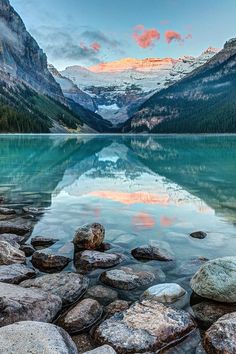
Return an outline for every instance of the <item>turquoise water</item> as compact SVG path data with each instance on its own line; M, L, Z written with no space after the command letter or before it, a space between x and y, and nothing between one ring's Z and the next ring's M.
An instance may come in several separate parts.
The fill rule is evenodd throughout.
M15 208L26 204L45 208L45 214L38 220L32 235L53 236L60 239L60 247L66 244L63 250L67 249L77 227L90 222L100 222L106 227L106 240L112 243L114 250L118 250L127 255L127 263L137 263L128 255L133 247L151 242L157 242L173 251L177 259L177 267L184 261L196 256L212 257L236 255L236 136L68 136L58 135L54 136L9 135L0 137L0 195L5 195ZM209 234L205 240L192 239L187 234L201 229ZM183 277L173 269L168 274L169 279L177 279ZM143 267L157 267L157 262L143 263Z

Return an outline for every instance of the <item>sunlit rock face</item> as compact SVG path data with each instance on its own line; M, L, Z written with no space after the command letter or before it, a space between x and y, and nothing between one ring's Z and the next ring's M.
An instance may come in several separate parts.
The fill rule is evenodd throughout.
M10 4L8 0L0 0L0 71L4 73L1 77L5 78L8 83L12 77L25 83L41 93L44 93L63 102L64 98L60 87L56 82L47 67L47 58L45 54L34 39L27 31L23 22L20 17Z
M139 106L153 94L167 87L183 78L187 74L198 67L206 63L218 50L213 48L209 48L198 57L185 56L177 59L169 58L147 58L143 59L127 58L111 62L102 63L92 66L87 69L77 65L66 68L61 74L73 81L73 83L92 97L98 107L97 109L98 113L115 124L125 121L137 110Z

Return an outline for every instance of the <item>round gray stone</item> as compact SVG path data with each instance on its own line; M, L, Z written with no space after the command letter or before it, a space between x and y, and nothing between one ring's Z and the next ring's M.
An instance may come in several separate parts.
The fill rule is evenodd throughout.
M226 257L222 258L219 258L205 263L196 273L191 280L191 286L193 291L199 296L221 302L233 303L236 302L236 257Z
M152 300L163 303L164 304L172 304L178 301L183 298L184 298L187 293L181 286L175 283L163 283L165 284L161 284L155 285L149 288L141 295L141 299L144 300Z
M4 265L0 266L0 282L8 283L13 284L18 284L23 281L30 278L35 278L36 274L35 270L26 266L22 264L13 264L9 265Z
M23 322L19 322L0 328L0 352L6 354L32 354L79 354L74 343L70 337L63 329L52 324L30 321L25 321Z

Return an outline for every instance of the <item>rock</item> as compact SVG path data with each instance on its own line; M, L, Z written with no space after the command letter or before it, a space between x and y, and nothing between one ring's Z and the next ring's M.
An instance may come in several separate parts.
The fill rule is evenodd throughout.
M31 238L31 243L33 247L37 249L38 248L46 248L54 244L59 240L57 239L44 237L38 236L37 237Z
M182 341L173 347L168 348L170 349L165 349L160 353L169 354L196 354L196 348L199 344L201 341L201 336L199 331L198 330L194 330Z
M191 275L191 276L198 271L200 267L208 261L209 261L207 258L203 257L195 257L191 259L184 262L177 268L176 273L179 275Z
M85 250L85 251L77 253L75 257L75 264L76 268L82 267L83 269L90 270L97 268L107 268L112 267L119 264L122 260L121 255L117 254L107 253L90 250Z
M204 339L204 348L208 354L236 354L236 312L229 314L225 315L216 322L205 332Z
M113 247L112 246L111 244L106 242L107 243L101 243L100 248L99 246L99 251L104 252L109 250Z
M0 214L5 215L12 215L16 214L16 211L13 209L0 207Z
M116 314L111 318L106 320L99 325L95 331L95 339L97 343L101 345L106 343L112 346L119 354L128 353L142 353L150 351L157 351L170 344L175 345L173 344L181 340L195 328L195 325L190 315L186 312L169 307L163 305L154 301L143 301L140 303L136 303L127 310L121 313Z
M172 304L178 302L184 298L186 296L187 292L179 285L175 283L166 283L164 284L160 284L153 286L149 288L141 295L141 299L144 300L151 300L163 303L164 304Z
M151 260L166 261L172 261L174 258L166 249L155 246L147 245L148 246L144 246L138 247L132 250L131 253L134 258L141 259Z
M76 346L79 353L84 353L87 351L91 350L95 348L93 341L91 337L88 333L82 333L73 335L72 334L72 338Z
M40 270L40 271L45 272L51 273L63 270L69 263L72 260L69 258L61 255L46 253L42 251L36 251L32 256L32 262L33 266Z
M99 248L103 242L105 235L105 230L103 226L98 223L95 223L91 224L85 225L81 227L76 231L73 241L76 250L93 249L99 249Z
M36 354L79 354L74 343L70 337L63 329L52 324L30 321L25 321L23 322L19 322L0 328L0 348L1 353L7 354L11 354L15 353L20 354L27 354L31 353Z
M192 309L194 313L194 315L201 328L207 329L221 317L226 314L229 313L236 312L236 305L234 304L228 304L210 301L204 301L199 303L192 306Z
M193 277L190 284L194 292L199 296L221 302L225 302L230 303L236 302L236 257L225 257L223 258L219 258L208 262L203 265Z
M85 352L84 354L116 354L116 352L112 347L108 345L103 345L105 346L102 346L93 350Z
M23 207L22 209L24 213L35 215L42 215L44 213L44 209L40 208L30 207Z
M141 272L136 272L131 269L132 268L123 267L119 269L110 270L102 273L100 277L100 279L103 283L107 285L118 289L127 290L132 290L149 284L154 281L155 277L153 273L149 272L139 271Z
M85 295L85 297L91 298L96 300L101 304L105 306L114 301L117 300L118 296L118 294L115 290L105 287L101 285L96 285L90 288L89 288Z
M23 245L21 245L20 248L20 250L24 252L26 257L28 257L32 256L35 251L35 250L31 245L27 244Z
M21 283L20 286L27 288L33 287L34 288L39 288L54 295L56 295L60 297L64 306L67 305L72 304L81 298L87 289L89 282L88 278L76 273L60 272L62 273L48 274L39 277L35 279L27 280Z
M69 333L77 333L85 330L91 327L101 318L103 311L102 307L96 300L92 299L84 299L71 309L59 319L58 323Z
M38 289L26 289L20 286L3 283L0 283L0 327L8 325L18 321L26 321L30 320L34 321L51 322L55 317L60 310L62 305L61 300L59 297L42 291Z
M118 313L124 311L128 309L130 305L128 301L122 300L116 300L108 305L105 310L106 316L106 318L110 318L111 317L116 313Z
M18 284L23 281L27 279L32 278L36 276L36 273L34 269L29 268L26 266L22 264L13 264L9 265L4 265L0 266L0 282L8 283L13 284Z
M18 263L22 264L26 262L25 254L17 248L14 247L9 243L5 241L0 241L0 265L8 265L16 263Z
M12 234L8 234L8 233L6 234L0 234L0 241L6 241L8 242L15 247L19 247L15 245L19 244L17 245L22 244L25 242L25 237L23 237L18 235Z
M26 225L17 224L12 222L7 222L3 221L5 222L0 222L0 234L6 234L4 233L15 234L20 236L24 236L32 231L32 230L33 229Z
M207 354L203 347L202 343L200 342L197 347L195 353L196 354Z
M207 235L208 234L202 231L195 231L197 232L190 233L190 236L193 238L203 239L206 238Z

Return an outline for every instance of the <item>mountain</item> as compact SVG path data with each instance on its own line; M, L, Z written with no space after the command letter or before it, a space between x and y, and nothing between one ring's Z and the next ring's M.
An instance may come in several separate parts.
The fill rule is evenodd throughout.
M226 43L223 49L212 57L210 60L192 72L183 79L170 87L155 94L144 103L128 122L124 124L123 131L128 132L174 133L231 133L236 132L236 39L232 39Z
M184 77L188 73L207 62L212 56L216 54L217 50L213 48L210 48L196 58L187 56L178 59L166 58L150 58L142 59L126 58L113 62L103 63L87 68L76 66L67 67L61 74L65 77L69 78L75 84L92 97L98 108L97 111L102 117L107 119L116 125L127 120L148 98L156 92L171 85Z
M56 81L48 69L47 58L45 54L31 35L27 31L25 26L21 18L10 4L8 0L0 0L0 132L25 132L29 133L34 132L38 133L61 132L94 132L99 120L103 121L101 117L94 113L86 110L75 102L64 97L61 87Z
M98 132L107 132L112 130L112 124L108 121L104 119L96 113L97 107L93 99L86 93L79 89L77 85L75 84L69 79L61 75L55 67L52 64L48 65L49 70L57 82L60 86L65 97L67 103L71 110L78 115L83 122L93 129Z

